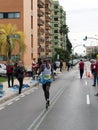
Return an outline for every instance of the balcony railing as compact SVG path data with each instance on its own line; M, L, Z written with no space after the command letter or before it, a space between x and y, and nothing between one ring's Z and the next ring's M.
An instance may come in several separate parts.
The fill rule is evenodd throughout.
M38 9L38 15L39 17L43 17L44 16L44 12L42 10Z
M38 28L38 35L43 35L44 33L44 29L42 28Z
M45 13L47 14L51 14L51 10L49 8L45 8Z
M45 17L47 22L51 22L51 17L47 15Z
M42 19L38 18L38 24L39 26L43 26L44 25L44 21Z
M38 0L38 7L40 8L44 8L45 6L44 2L42 0Z

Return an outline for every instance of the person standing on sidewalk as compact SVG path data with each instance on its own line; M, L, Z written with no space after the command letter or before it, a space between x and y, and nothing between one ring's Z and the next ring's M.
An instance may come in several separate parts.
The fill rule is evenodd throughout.
M22 62L21 59L18 63L18 64L16 68L16 76L17 74L16 78L18 79L19 83L19 94L21 94L23 84L23 80L25 75L25 67L24 67Z
M79 63L79 67L80 75L80 79L82 79L84 71L84 63L82 59L81 59Z
M63 62L64 61L60 60L60 72L62 72Z
M10 87L8 88L13 87L14 83L14 66L11 60L9 60L7 65L6 66L7 73L8 81L8 87ZM10 83L10 80L12 85L11 87Z

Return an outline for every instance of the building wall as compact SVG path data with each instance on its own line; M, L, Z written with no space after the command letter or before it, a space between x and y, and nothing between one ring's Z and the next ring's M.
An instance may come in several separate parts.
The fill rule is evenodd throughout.
M3 3L1 4L0 5L0 12L20 12L21 15L20 18L16 19L10 19L12 18L8 19L9 18L5 19L0 19L0 24L6 24L11 23L12 25L16 25L19 31L23 31L25 34L25 43L27 47L26 48L26 52L25 52L23 57L22 58L24 59L22 59L25 65L26 66L30 66L31 64L32 59L31 58L31 1L23 0L17 0L17 2L16 2L12 0L8 1L9 0L0 0L0 3ZM18 49L15 49L16 52L13 53L15 54L20 52L17 52Z

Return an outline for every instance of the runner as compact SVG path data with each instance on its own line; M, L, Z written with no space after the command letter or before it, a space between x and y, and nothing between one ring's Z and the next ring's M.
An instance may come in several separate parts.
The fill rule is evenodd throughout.
M50 87L52 80L52 75L51 77L52 73L51 65L48 60L44 60L43 63L40 68L38 76L39 75L42 73L42 80L41 78L42 87L43 89L46 102L46 108L47 110L50 105L50 101L49 98L50 92L49 94Z

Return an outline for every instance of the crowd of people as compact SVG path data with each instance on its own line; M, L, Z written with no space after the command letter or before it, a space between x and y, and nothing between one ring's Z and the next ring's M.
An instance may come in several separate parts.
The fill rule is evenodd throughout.
M92 76L93 82L92 86L94 87L98 86L98 57L95 61L95 59L91 59L90 62L90 69ZM81 59L79 63L80 79L82 79L84 73L85 65L85 64L82 59ZM97 96L98 96L98 92L94 95ZM90 75L89 74L89 76L90 76Z
M34 80L35 75L39 75L42 74L41 77L42 77L40 82L42 83L42 87L43 89L46 102L46 109L48 108L50 104L49 95L50 95L49 92L52 81L55 80L54 75L54 71L58 70L57 69L56 63L55 60L52 64L51 61L48 59L42 59L44 60L39 59L38 62L37 62L35 58L32 60L31 75ZM14 63L10 60L9 60L6 65L7 74L8 80L8 87L10 88L14 86L14 77L18 80L19 84L19 89L18 93L21 94L22 91L23 81L26 74L26 70L24 66L22 61L20 59L17 63L13 64ZM63 62L61 59L59 67L61 72L62 72Z
M48 108L50 104L49 95L50 95L49 92L51 84L54 79L54 71L58 70L57 69L57 66L55 60L52 64L51 61L48 59L42 59L44 60L39 59L38 62L37 62L35 58L32 61L32 66L31 71L32 69L32 76L33 80L35 75L39 75L42 74L41 77L42 77L40 81L42 84L42 86L46 102L46 109ZM26 72L25 68L22 61L21 60L17 63L13 64L11 60L9 60L9 61L6 65L7 74L8 80L8 88L13 87L14 83L14 77L16 77L19 82L19 94L21 94L23 84L23 80L25 76ZM92 59L90 61L91 65L90 63L90 69L93 76L93 82L92 86L95 87L96 87L97 84L98 86L98 57L96 60ZM81 59L79 63L79 67L80 79L84 78L83 77L85 65L84 61ZM59 67L61 72L62 72L63 65L63 61L61 60L60 59L60 63ZM68 63L66 64L67 66L67 71L69 71L69 68L72 66ZM95 96L98 96L98 93L96 93Z

